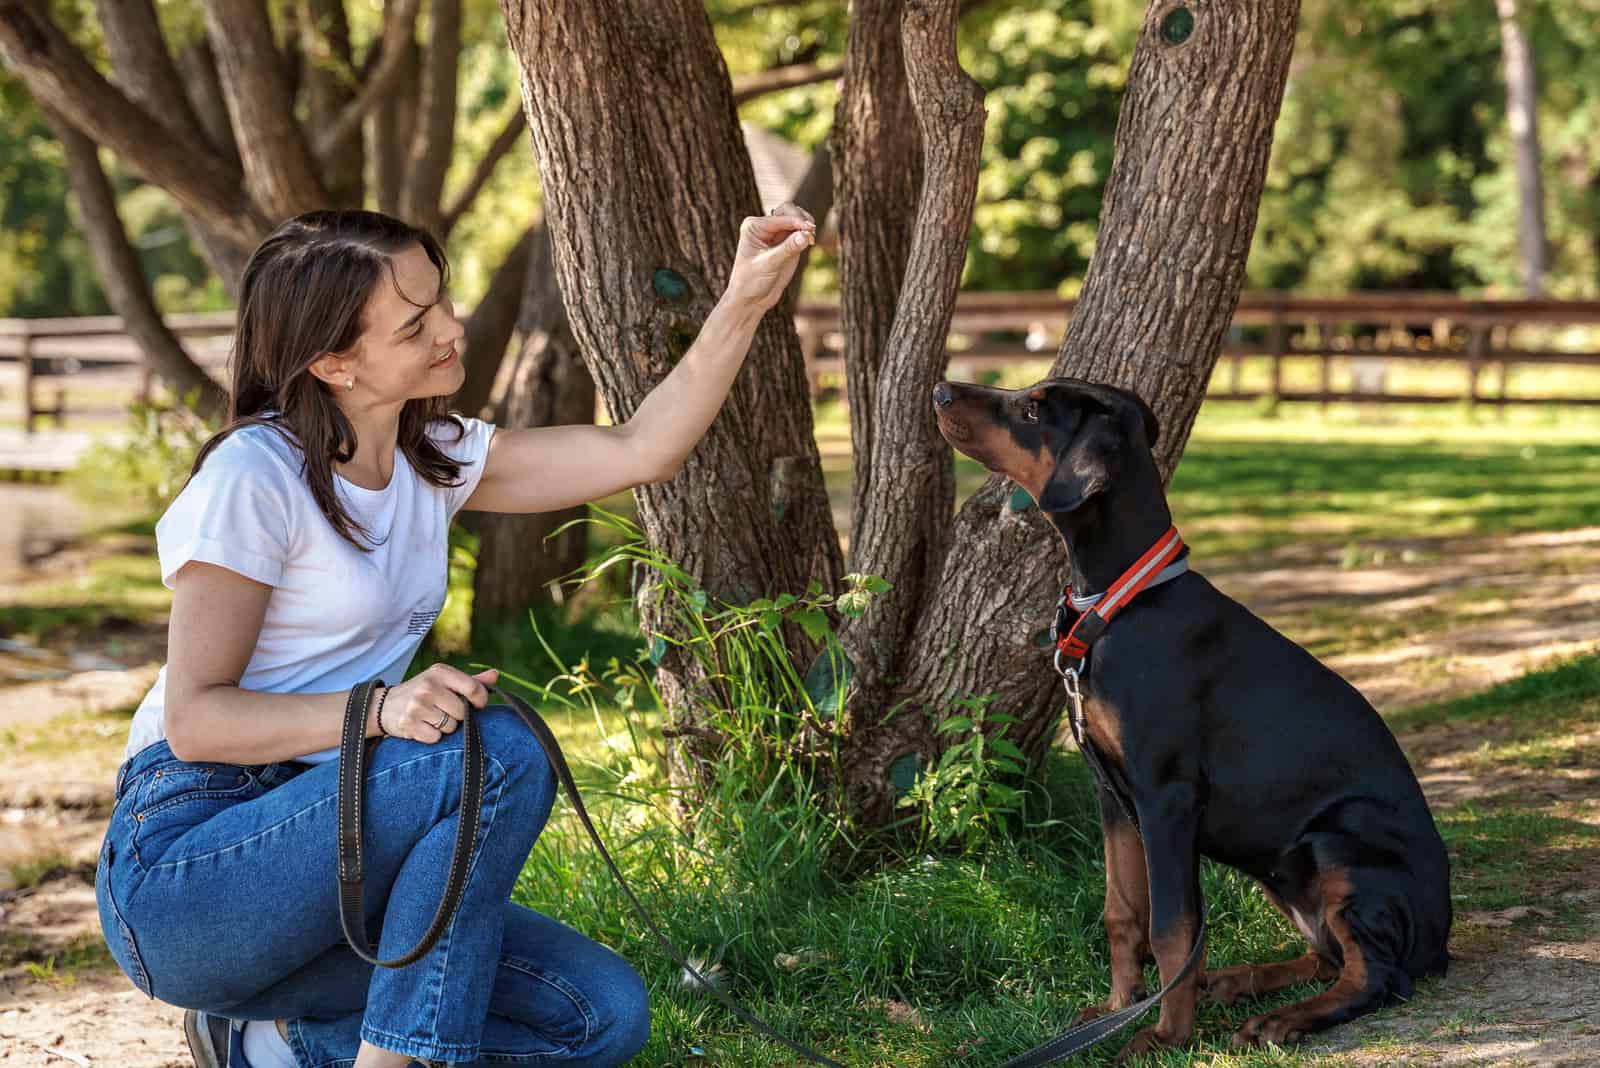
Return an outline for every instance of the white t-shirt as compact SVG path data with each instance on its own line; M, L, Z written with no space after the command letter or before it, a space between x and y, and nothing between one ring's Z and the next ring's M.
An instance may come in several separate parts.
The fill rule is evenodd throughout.
M443 605L447 591L448 524L479 484L494 426L480 420L455 417L465 431L458 441L449 422L435 422L429 435L460 468L460 487L436 487L417 474L397 448L392 478L383 490L364 489L335 474L335 487L350 515L366 529L372 549L363 552L337 533L318 506L301 471L300 450L273 429L254 425L235 432L216 448L155 525L162 580L171 589L176 572L193 560L218 565L273 587L256 646L239 684L242 689L274 693L321 693L341 691L376 676L397 684ZM133 718L127 749L129 757L164 737L163 703L165 667ZM299 757L312 763L335 759L336 748Z

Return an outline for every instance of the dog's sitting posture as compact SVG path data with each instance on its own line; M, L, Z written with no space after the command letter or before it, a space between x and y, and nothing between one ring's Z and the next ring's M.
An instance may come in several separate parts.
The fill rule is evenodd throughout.
M1237 1044L1293 1041L1410 995L1416 978L1445 971L1451 917L1448 858L1414 774L1392 734L1367 700L1347 682L1196 573L1189 570L1132 598L1086 653L1081 682L1086 733L1112 784L1099 789L1107 878L1104 910L1112 967L1111 998L1099 1011L1122 1008L1142 996L1143 965L1152 954L1165 984L1179 972L1194 943L1200 914L1199 859L1202 854L1251 875L1309 942L1310 952L1296 961L1191 972L1162 1002L1158 1023L1137 1035L1123 1054L1185 1043L1192 1033L1197 993L1223 1003L1313 980L1337 980L1310 999L1245 1021L1233 1038ZM1026 489L1065 539L1075 595L1104 592L1171 529L1172 520L1151 450L1159 425L1147 405L1127 391L1062 377L1019 392L941 382L932 394L939 428L951 445Z

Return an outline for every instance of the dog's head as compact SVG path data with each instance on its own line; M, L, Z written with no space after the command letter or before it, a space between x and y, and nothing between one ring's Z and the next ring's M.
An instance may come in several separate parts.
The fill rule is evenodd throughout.
M942 381L933 388L933 402L940 433L955 448L1026 489L1044 512L1071 512L1118 480L1130 458L1149 451L1159 435L1159 423L1150 408L1131 391L1069 378L1053 378L1016 391Z

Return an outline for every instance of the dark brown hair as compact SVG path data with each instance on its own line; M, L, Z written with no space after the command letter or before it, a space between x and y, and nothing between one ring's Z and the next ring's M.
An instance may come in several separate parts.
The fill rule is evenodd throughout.
M197 472L213 450L232 433L246 426L265 426L285 436L303 454L302 472L320 509L340 535L366 551L372 547L371 535L347 512L335 491L333 464L348 462L356 451L356 435L327 386L308 371L318 356L347 351L363 333L362 313L376 285L385 277L394 283L392 255L418 244L441 273L441 287L448 278L448 261L435 237L392 217L365 210L323 210L302 214L282 224L254 251L243 271L236 331L231 356L233 383L229 423L200 449L190 476ZM397 445L413 469L428 482L440 487L461 485L459 468L426 433L431 423L444 419L461 429L448 415L447 397L406 401L401 414Z

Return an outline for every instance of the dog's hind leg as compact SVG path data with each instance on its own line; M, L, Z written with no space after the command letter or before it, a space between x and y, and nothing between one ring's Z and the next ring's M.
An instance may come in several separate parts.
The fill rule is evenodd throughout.
M1331 988L1307 1000L1246 1020L1232 1038L1236 1046L1268 1042L1283 1044L1297 1042L1306 1035L1372 1012L1394 996L1408 996L1413 986L1409 977L1395 964L1394 939L1377 933L1397 912L1379 891L1366 900L1352 881L1352 872L1331 867L1321 874L1323 928L1336 944L1343 962L1337 980Z
M1321 929L1311 929L1306 919L1307 908L1292 908L1280 895L1263 885L1260 890L1311 943L1310 951L1301 957L1290 961L1238 965L1206 972L1201 982L1202 997L1212 1004L1229 1005L1240 999L1254 997L1303 983L1332 980L1339 975L1338 950Z

